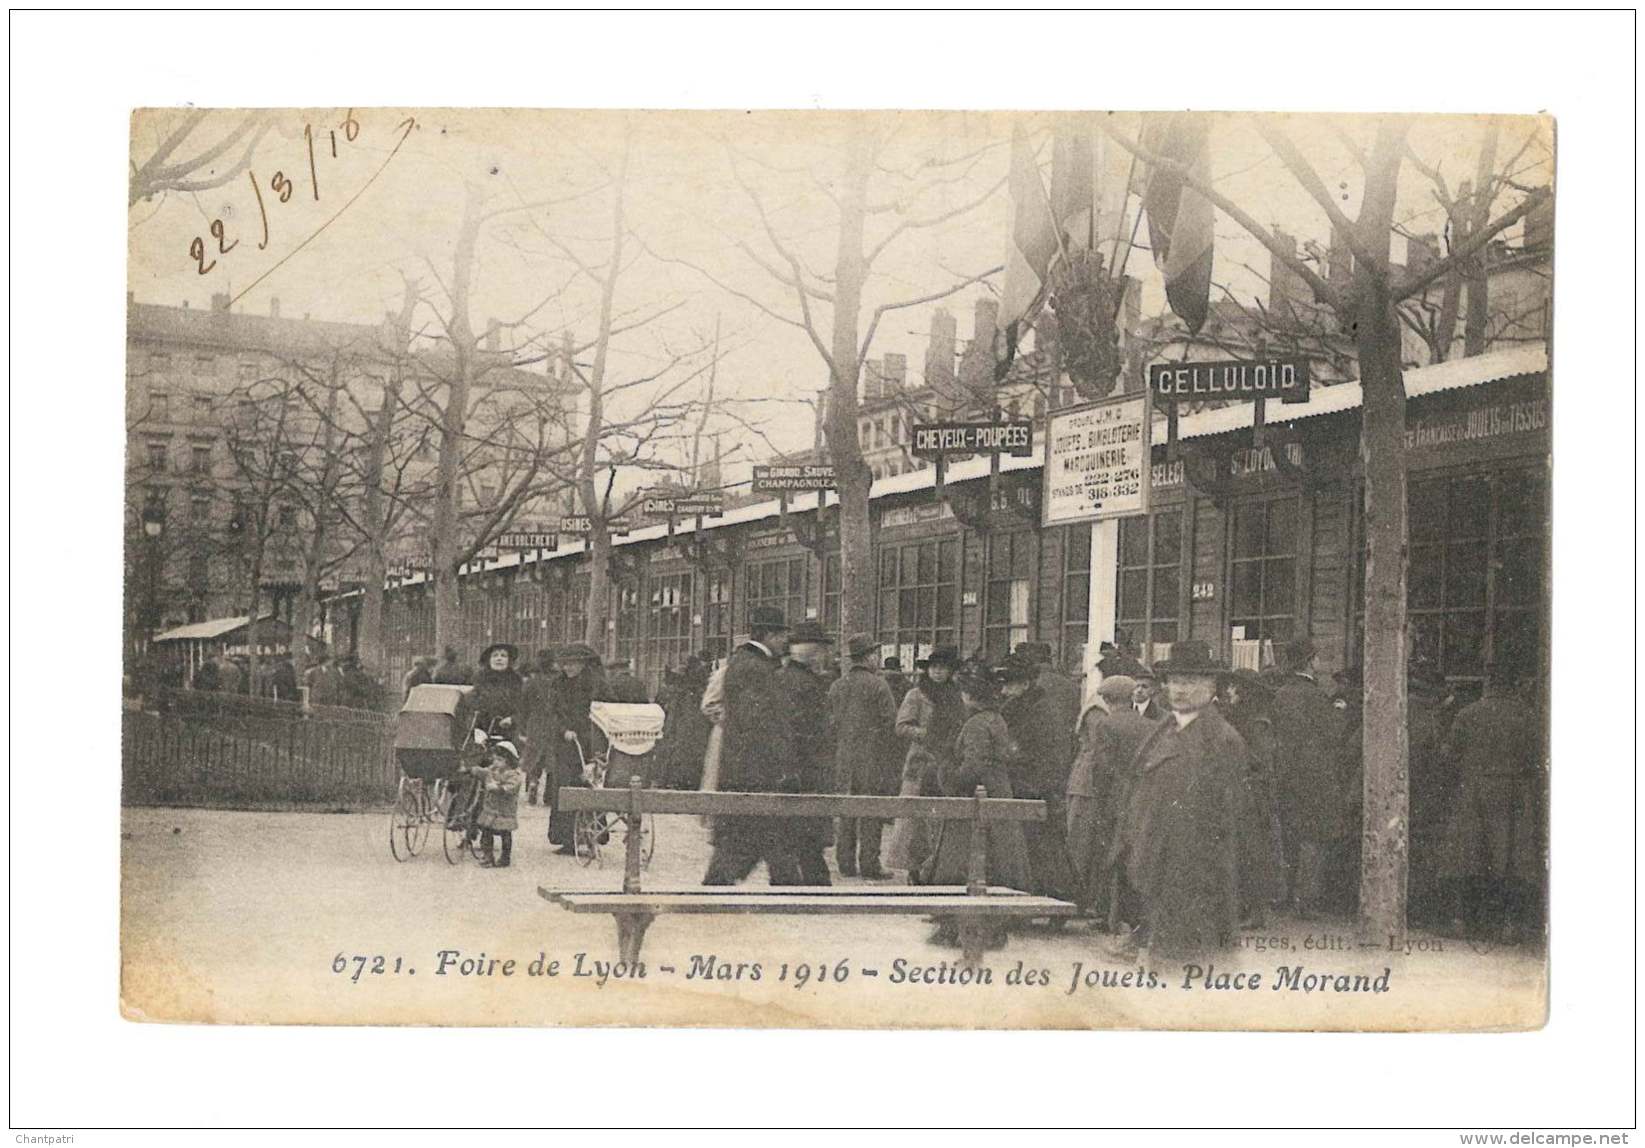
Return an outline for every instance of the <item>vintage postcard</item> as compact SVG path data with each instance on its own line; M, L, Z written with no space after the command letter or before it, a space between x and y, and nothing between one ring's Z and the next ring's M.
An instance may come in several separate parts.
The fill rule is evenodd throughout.
M1547 1018L1551 413L1555 128L1552 118L1083 111L572 111L341 107L138 109L130 118L120 1010L134 1023L1338 1030L1527 1030Z

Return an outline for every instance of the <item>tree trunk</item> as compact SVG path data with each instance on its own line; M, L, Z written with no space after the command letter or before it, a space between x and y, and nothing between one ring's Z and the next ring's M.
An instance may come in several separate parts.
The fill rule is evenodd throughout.
M859 313L866 268L863 250L866 192L872 161L870 142L859 127L846 144L845 170L839 195L840 220L835 270L833 324L830 348L831 380L824 431L835 471L840 505L842 627L845 633L874 632L874 609L877 581L871 547L871 522L869 502L872 474L862 457L858 433Z
M263 554L268 544L265 537L260 543L258 553L254 556L249 577L249 604L247 634L248 655L247 672L247 695L254 695L254 684L260 661L258 648L260 603L260 585L263 563Z
M435 644L442 650L450 645L463 654L464 637L457 578L461 552L458 476L477 346L469 313L472 271L478 235L482 221L480 190L471 183L466 192L464 213L455 248L450 292L451 314L446 326L453 358L447 398L441 422L431 561L434 578Z
M1359 371L1363 390L1361 447L1367 551L1365 581L1362 754L1364 766L1360 921L1366 937L1403 944L1406 925L1408 833L1407 644L1407 517L1404 390L1401 369L1399 324L1389 291L1388 255L1398 174L1406 127L1391 118L1380 127L1367 170L1366 194L1357 227L1361 241L1379 259L1356 274L1353 299Z
M1488 245L1468 261L1466 312L1464 324L1464 354L1469 357L1485 352L1488 336ZM1500 121L1492 116L1483 131L1475 181L1469 234L1477 234L1488 226L1491 203L1497 144L1500 132Z
M418 299L416 286L408 279L401 309L394 326L395 345L387 349L391 360L380 407L373 418L368 438L363 514L366 537L365 542L364 585L358 631L361 660L379 672L387 666L387 652L383 618L387 572L387 553L390 506L384 486L384 470L389 442L401 401L406 362L410 354L410 326Z
M603 279L594 361L587 384L589 408L578 472L577 490L590 526L586 541L592 565L585 619L585 640L604 660L612 654L608 647L611 538L608 519L612 509L605 495L597 490L596 475L599 465L599 447L604 428L603 384L608 362L616 288L622 268L626 223L625 218L626 179L629 166L629 139L625 136L619 167L614 183L612 254ZM568 371L575 376L574 364L568 364Z

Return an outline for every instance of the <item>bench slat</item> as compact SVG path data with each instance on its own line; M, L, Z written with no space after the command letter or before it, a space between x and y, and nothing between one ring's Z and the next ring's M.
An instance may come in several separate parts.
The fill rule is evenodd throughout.
M969 820L978 814L978 803L972 797L902 797L812 794L709 792L644 789L637 791L641 813L661 814L768 816L813 818L832 817L891 819L907 817L935 820ZM560 808L568 812L628 812L631 791L625 787L598 789L563 787L559 791ZM1047 820L1047 804L1041 800L986 798L979 804L982 818L989 821L1034 822Z
M729 894L715 893L637 894L559 893L552 899L570 911L582 913L645 912L652 914L725 914L736 913L832 915L910 915L1023 916L1032 917L1073 915L1079 911L1075 904L1047 897L1028 895L994 896L899 896L849 895L822 897L772 893Z
M762 885L732 886L712 886L690 885L647 887L640 895L687 895L746 896L779 894L818 897L863 896L902 897L924 896L950 897L967 895L967 887L962 885L921 886L897 885L772 886ZM612 890L557 888L539 886L539 895L550 901L569 895L616 895ZM1025 897L1033 894L1003 886L989 886L985 893L995 896Z

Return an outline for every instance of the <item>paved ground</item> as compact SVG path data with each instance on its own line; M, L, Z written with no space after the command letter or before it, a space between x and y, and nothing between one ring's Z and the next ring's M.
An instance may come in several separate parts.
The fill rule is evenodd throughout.
M129 1015L158 1019L383 1023L616 1024L655 1021L717 1025L878 1024L1253 1027L1416 1027L1425 1019L1454 1027L1540 1024L1545 982L1540 956L1520 949L1481 954L1455 942L1422 937L1413 956L1357 947L1346 926L1276 922L1215 963L1212 984L1184 988L1182 967L1161 968L1158 985L1138 987L1135 965L1110 959L1104 939L1079 922L1058 933L1026 932L989 957L990 986L949 984L942 969L957 954L929 944L930 923L906 917L661 917L646 941L644 980L598 975L617 958L611 918L571 914L540 899L538 885L616 891L623 872L618 848L596 867L551 852L543 809L528 806L516 837L514 868L484 871L471 860L448 866L434 832L418 857L396 864L388 850L388 815L133 809L126 812L123 848L123 999ZM710 855L706 831L695 817L658 818L658 849L645 880L655 886L698 883ZM1272 989L1278 966L1309 972L1392 972L1386 994ZM1214 987L1217 973L1261 971L1261 989ZM516 960L512 976L485 964L463 977L461 960ZM714 958L715 977L686 977L694 959ZM552 975L531 975L538 954L561 965ZM370 958L356 981L354 956L383 957L381 973ZM440 976L441 951L460 953ZM1099 983L1069 990L1095 969ZM1027 982L1008 984L1019 963Z

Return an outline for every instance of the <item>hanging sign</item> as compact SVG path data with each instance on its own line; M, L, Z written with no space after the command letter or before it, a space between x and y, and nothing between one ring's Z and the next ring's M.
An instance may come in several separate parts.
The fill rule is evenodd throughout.
M1308 400L1310 380L1308 359L1296 356L1279 356L1250 361L1222 361L1150 365L1149 371L1150 388L1160 405L1218 400L1251 401L1261 398L1277 398L1286 403L1300 403Z
M668 517L720 517L724 510L723 494L717 491L682 495L672 495L649 497L643 500L642 511L645 515Z
M589 515L566 515L559 520L554 529L554 533L587 534L593 529ZM631 521L623 516L607 520L607 528L610 533L620 535L628 534L632 527Z
M834 465L755 465L752 469L751 493L787 493L832 490L836 485Z
M559 547L558 533L552 531L530 530L516 530L500 534L497 543L498 547L505 550L553 550Z
M1043 524L1052 526L1147 514L1151 481L1151 409L1148 392L1123 395L1090 404L1049 412L1046 435L1047 449L1044 469Z
M914 425L911 452L918 457L938 458L950 455L1002 453L1020 457L1031 455L1033 446L1032 422L1028 420L1009 420L1005 421L970 423L947 422Z

